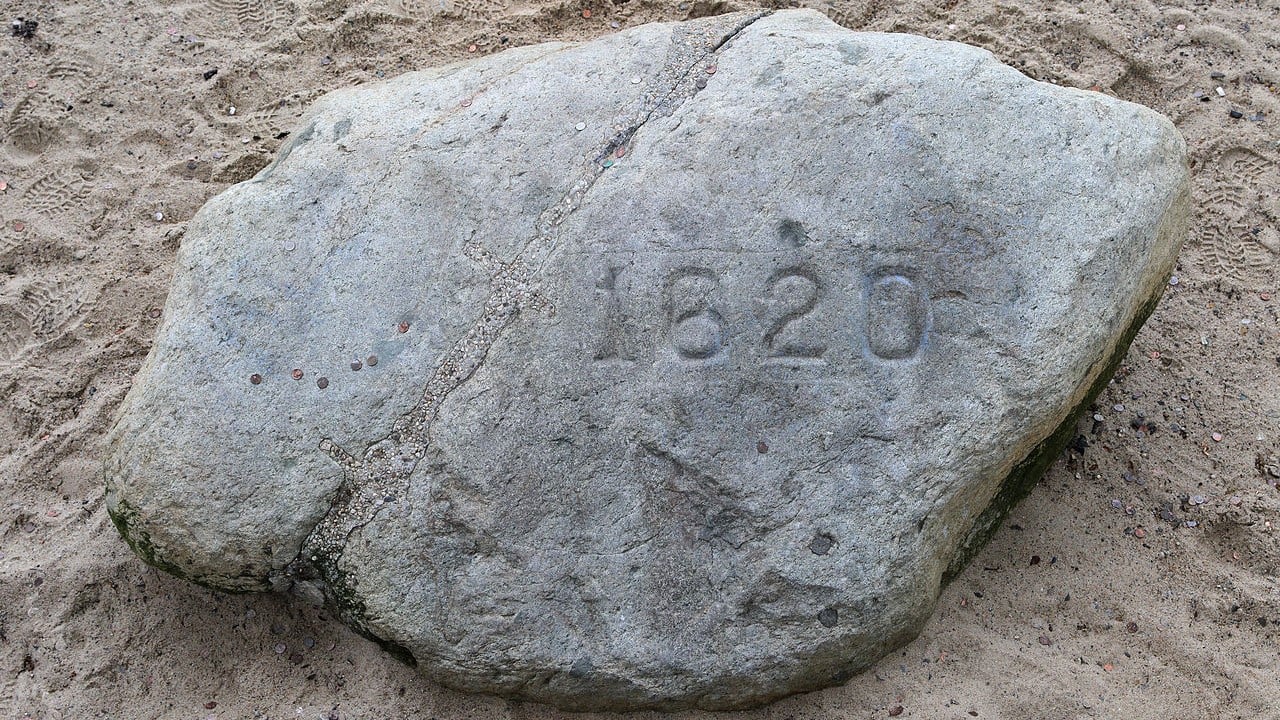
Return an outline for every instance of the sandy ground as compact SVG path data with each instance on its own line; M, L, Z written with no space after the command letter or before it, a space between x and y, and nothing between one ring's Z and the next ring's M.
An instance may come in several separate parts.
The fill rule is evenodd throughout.
M0 37L0 678L0 718L551 718L565 715L548 708L458 694L431 684L304 602L286 597L220 595L147 568L120 540L104 513L98 468L104 432L149 347L184 225L206 199L263 167L309 101L328 90L546 39L585 39L648 21L677 19L751 7L746 0L728 2L429 0L90 0L73 2L0 0L0 21L24 15L40 22L33 38ZM943 593L938 612L917 640L842 687L797 697L743 716L774 720L808 718L1280 718L1279 585L1280 365L1277 283L1280 276L1280 2L948 0L805 2L853 29L912 32L979 45L1036 78L1103 92L1150 106L1170 116L1189 140L1197 211L1176 277L1116 379L1078 429L1088 445L1063 457L969 568Z

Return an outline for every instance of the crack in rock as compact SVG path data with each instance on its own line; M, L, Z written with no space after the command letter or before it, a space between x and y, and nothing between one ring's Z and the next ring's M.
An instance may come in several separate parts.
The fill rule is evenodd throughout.
M554 309L539 292L537 277L542 265L558 244L558 226L580 206L585 196L606 170L603 160L630 143L640 128L652 120L668 116L706 85L707 70L722 49L748 26L771 13L767 11L715 17L703 22L685 24L675 30L661 69L651 80L639 113L592 158L559 201L546 208L534 223L536 232L516 257L506 262L495 256L473 237L466 244L462 252L488 272L490 290L477 321L448 351L433 372L416 406L397 420L391 432L356 454L325 437L318 447L342 469L343 479L325 514L307 536L295 561L286 569L287 582L323 580L322 586L346 621L367 632L362 616L361 604L340 565L349 537L373 521L382 509L393 503L407 502L410 477L428 450L430 429L447 397L474 376L499 336L526 310L554 313Z

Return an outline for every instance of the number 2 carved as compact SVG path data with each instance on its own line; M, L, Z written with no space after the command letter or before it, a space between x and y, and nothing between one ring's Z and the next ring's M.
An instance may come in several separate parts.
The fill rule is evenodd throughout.
M766 288L771 304L776 306L775 317L766 330L763 339L771 357L782 358L815 359L823 355L827 348L817 337L805 337L802 320L814 310L818 303L821 292L821 285L816 277L804 269L791 268L777 273L769 279Z

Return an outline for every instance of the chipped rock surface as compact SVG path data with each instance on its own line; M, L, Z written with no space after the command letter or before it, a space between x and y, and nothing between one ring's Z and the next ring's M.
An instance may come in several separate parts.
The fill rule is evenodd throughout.
M105 464L109 509L126 539L147 561L201 584L228 590L290 589L328 598L347 622L449 686L543 701L574 709L737 708L840 682L913 636L931 613L941 585L1070 436L1072 416L1101 384L1158 298L1186 228L1187 177L1182 139L1159 114L1103 95L1035 83L977 48L903 35L851 33L808 10L641 27L585 44L541 44L323 97L271 166L209 202L190 223L155 346L118 418Z

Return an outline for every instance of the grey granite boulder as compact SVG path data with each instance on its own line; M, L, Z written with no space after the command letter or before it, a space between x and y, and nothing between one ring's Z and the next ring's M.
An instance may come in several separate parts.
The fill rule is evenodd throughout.
M586 44L537 45L324 96L268 169L210 201L189 224L156 343L121 411L105 464L109 509L125 538L150 563L210 587L236 591L288 589L328 598L346 621L445 684L573 708L737 708L840 682L914 636L933 610L940 587L1070 438L1073 417L1107 378L1159 296L1184 232L1188 203L1184 144L1170 123L1150 110L1098 94L1033 82L978 48L904 35L854 34L807 10L640 27Z

